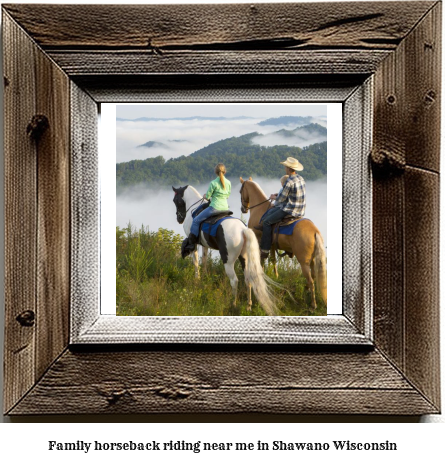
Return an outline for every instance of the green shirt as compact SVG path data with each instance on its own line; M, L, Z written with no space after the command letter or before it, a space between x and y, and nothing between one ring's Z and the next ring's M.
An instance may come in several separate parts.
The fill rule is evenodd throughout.
M219 176L210 183L208 190L206 194L206 198L211 200L210 206L218 210L227 210L229 209L227 200L230 195L231 191L231 184L228 179L224 178L225 184L225 188L224 190L220 181Z

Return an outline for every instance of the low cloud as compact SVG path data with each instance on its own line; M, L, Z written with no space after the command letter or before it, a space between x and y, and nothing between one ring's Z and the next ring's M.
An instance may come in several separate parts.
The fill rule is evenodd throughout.
M172 230L181 235L185 235L183 226L176 222L176 208L173 202L174 193L170 186L158 189L148 188L144 186L136 186L126 190L123 194L118 195L116 199L116 225L123 228L127 226L130 221L135 228L140 228L142 224L154 232L161 228ZM306 181L307 202L306 217L311 219L319 229L325 241L327 247L327 186L326 179L314 181ZM241 186L238 178L228 176L232 183L232 191L229 201L229 206L235 217L241 218L241 204L239 191ZM253 180L260 185L267 196L277 192L281 187L279 179L260 178L258 177ZM194 186L201 195L207 191L208 183ZM248 215L244 215L247 220Z

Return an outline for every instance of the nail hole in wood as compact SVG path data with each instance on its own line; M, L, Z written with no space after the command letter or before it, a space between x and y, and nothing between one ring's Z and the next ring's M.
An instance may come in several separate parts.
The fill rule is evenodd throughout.
M427 105L429 105L435 102L436 96L436 94L434 90L430 90L426 95L424 100Z

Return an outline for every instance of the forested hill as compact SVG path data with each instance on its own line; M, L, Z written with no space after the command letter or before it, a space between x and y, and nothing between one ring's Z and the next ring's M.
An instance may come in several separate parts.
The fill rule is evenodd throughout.
M282 116L280 117L272 118L259 122L258 125L266 126L267 125L303 125L310 124L313 119L312 117L290 116Z
M305 169L301 173L306 180L315 180L327 175L327 142L316 143L303 149L285 145L266 147L252 144L250 139L261 134L252 133L238 137L234 137L217 142L197 151L190 155L166 160L161 156L144 160L136 160L116 164L116 181L118 193L128 187L140 184L148 186L178 185L207 183L215 177L214 168L217 163L224 163L227 169L227 176L230 180L240 177L257 176L271 178L278 178L284 174L284 170L280 162L289 157L297 158L303 165Z

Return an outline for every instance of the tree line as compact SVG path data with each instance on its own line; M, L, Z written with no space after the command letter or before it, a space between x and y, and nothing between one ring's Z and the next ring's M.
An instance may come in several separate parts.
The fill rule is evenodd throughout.
M166 160L161 156L116 164L116 184L118 193L128 187L139 185L144 185L148 187L158 186L206 183L214 177L214 168L217 163L223 163L231 176L278 178L283 175L283 166L279 163L289 157L297 158L304 166L302 174L306 180L315 180L327 176L327 142L318 143L302 148L283 145L270 147L252 145L251 140L257 133L237 137L233 137L210 145L188 156L182 156Z

